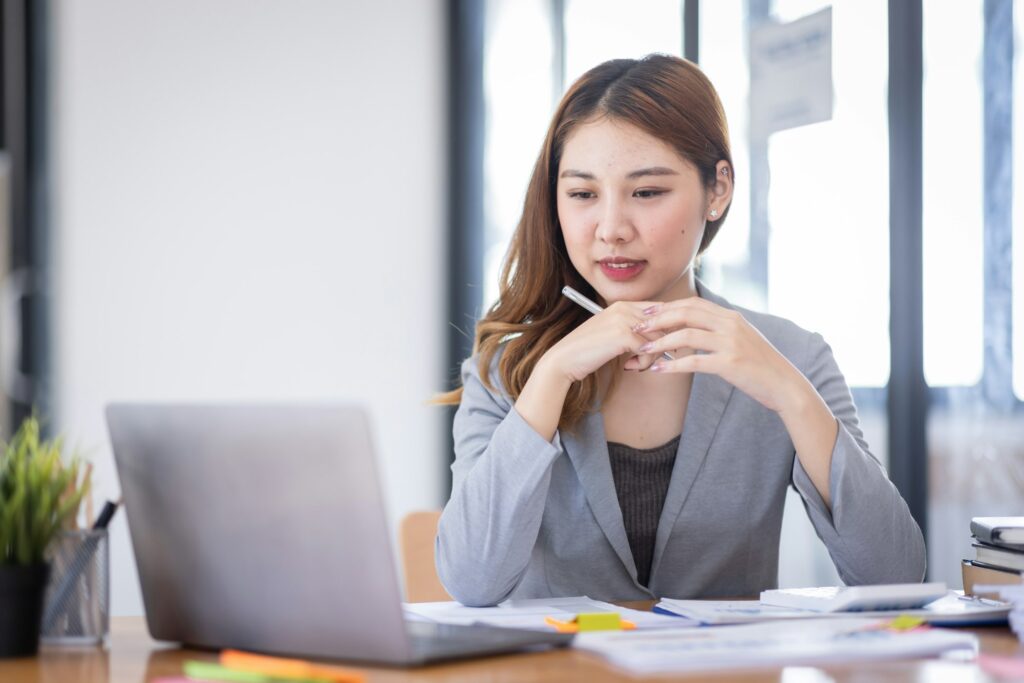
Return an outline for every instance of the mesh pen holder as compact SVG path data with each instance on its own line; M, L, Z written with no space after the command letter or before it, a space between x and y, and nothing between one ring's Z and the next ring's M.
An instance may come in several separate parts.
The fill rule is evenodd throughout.
M65 531L55 540L51 560L51 573L45 596L41 633L42 642L52 644L91 645L101 643L109 632L109 538L107 529Z

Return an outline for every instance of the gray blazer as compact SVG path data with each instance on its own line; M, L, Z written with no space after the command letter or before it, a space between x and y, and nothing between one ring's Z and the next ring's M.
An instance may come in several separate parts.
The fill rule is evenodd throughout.
M454 598L467 605L493 605L506 599L584 595L603 600L752 596L777 585L779 539L787 486L793 486L846 584L919 582L925 573L925 550L922 535L908 508L864 440L849 389L824 339L781 318L734 307L698 283L700 297L737 310L812 382L840 423L830 471L831 512L801 466L781 418L714 374L695 374L671 481L658 526L649 586L639 584L610 469L602 415L593 411L570 433L561 430L548 443L519 416L506 392L485 389L474 356L462 365L463 397L454 421L453 493L441 516L435 550L437 569L443 585ZM501 387L492 365L493 385Z

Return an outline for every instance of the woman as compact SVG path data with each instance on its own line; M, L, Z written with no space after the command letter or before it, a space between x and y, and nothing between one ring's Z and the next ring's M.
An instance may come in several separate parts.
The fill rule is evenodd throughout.
M462 387L446 397L459 405L454 425L453 493L441 517L435 552L439 576L451 595L466 605L493 605L507 598L581 595L610 600L756 595L777 585L778 545L787 485L794 486L844 581L849 584L915 582L924 577L925 553L921 532L863 438L850 393L825 340L781 318L736 308L697 281L692 267L726 220L735 180L724 113L713 86L695 65L674 57L653 54L641 60L611 60L587 72L567 91L554 116L528 187L524 208L503 271L499 300L477 326L474 355L462 365ZM594 316L558 294L566 283L606 307Z

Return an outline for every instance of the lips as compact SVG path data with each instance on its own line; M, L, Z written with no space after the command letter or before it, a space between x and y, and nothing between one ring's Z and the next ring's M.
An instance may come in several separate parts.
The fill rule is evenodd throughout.
M615 281L626 281L636 277L645 269L647 262L644 260L630 259L625 257L606 257L598 262L603 273L609 278Z

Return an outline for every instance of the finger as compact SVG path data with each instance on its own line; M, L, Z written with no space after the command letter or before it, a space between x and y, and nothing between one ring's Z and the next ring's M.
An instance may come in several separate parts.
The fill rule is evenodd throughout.
M640 370L646 370L647 367L656 360L656 356L639 352L640 347L660 338L664 334L659 332L653 333L640 333L641 326L635 323L627 333L629 339L624 339L625 348L622 349L622 355L626 356L626 363L629 365L624 365L624 369L631 370L635 369ZM629 362L636 358L636 368Z
M612 304L598 315L620 315L629 318L634 318L638 320L643 320L645 316L644 311L651 307L654 302L635 302L619 301Z
M640 309L641 304L631 304L627 302L617 302L599 315L607 315L609 320L619 320L619 324L628 328L631 339L629 350L635 353L637 348L641 345L659 338L666 333L659 331L647 331L648 323ZM644 362L644 370L651 363Z
M694 308L706 311L712 314L727 317L734 313L734 309L727 308L706 299L695 296L666 302L665 308Z
M610 342L614 340L623 347L619 353L627 353L633 351L640 345L661 335L657 332L655 336L644 336L640 333L646 327L643 316L625 306L620 306L616 304L614 309L610 307L583 322L578 329L592 330L594 334L601 335Z
M657 360L656 356L649 354L642 354L640 355L632 356L625 362L624 367L625 370L636 371L645 371Z
M652 372L665 373L692 373L697 372L716 373L717 359L713 354L691 354L671 361L661 358L648 369Z
M638 371L646 371L658 360L659 356L652 354L642 354L638 356Z
M721 344L721 337L714 332L694 327L684 327L683 329L670 332L661 337L640 346L637 351L643 353L649 353L656 356L666 351L671 352L680 349L687 349L707 351L718 351Z
M644 332L666 330L674 330L684 327L694 327L712 331L716 330L722 325L725 318L701 308L689 306L691 307L675 307L666 309L647 318L646 324L640 331Z
M643 308L642 313L647 316L655 315L664 311L678 309L694 309L706 311L710 314L726 317L733 312L733 309L729 309L702 298L695 296L679 299L663 302L653 302Z
M645 369L657 360L659 354L641 351L640 348L645 348L657 340L650 338L640 336L634 346L629 353L630 359L636 359L639 369Z
M642 305L629 302L616 302L590 320L595 320L601 316L607 321L616 320L633 334L638 345L655 338L660 335L642 335L647 325L647 321L642 312Z
M631 334L635 345L632 350L645 343L659 338L665 334L661 331L651 331L647 330L648 322L642 315L632 315L628 313L623 313L618 319L621 326L620 330L628 329L628 334Z
M627 322L630 322L630 329L635 335L646 338L642 333L646 329L647 325L647 321L642 319L633 319Z

